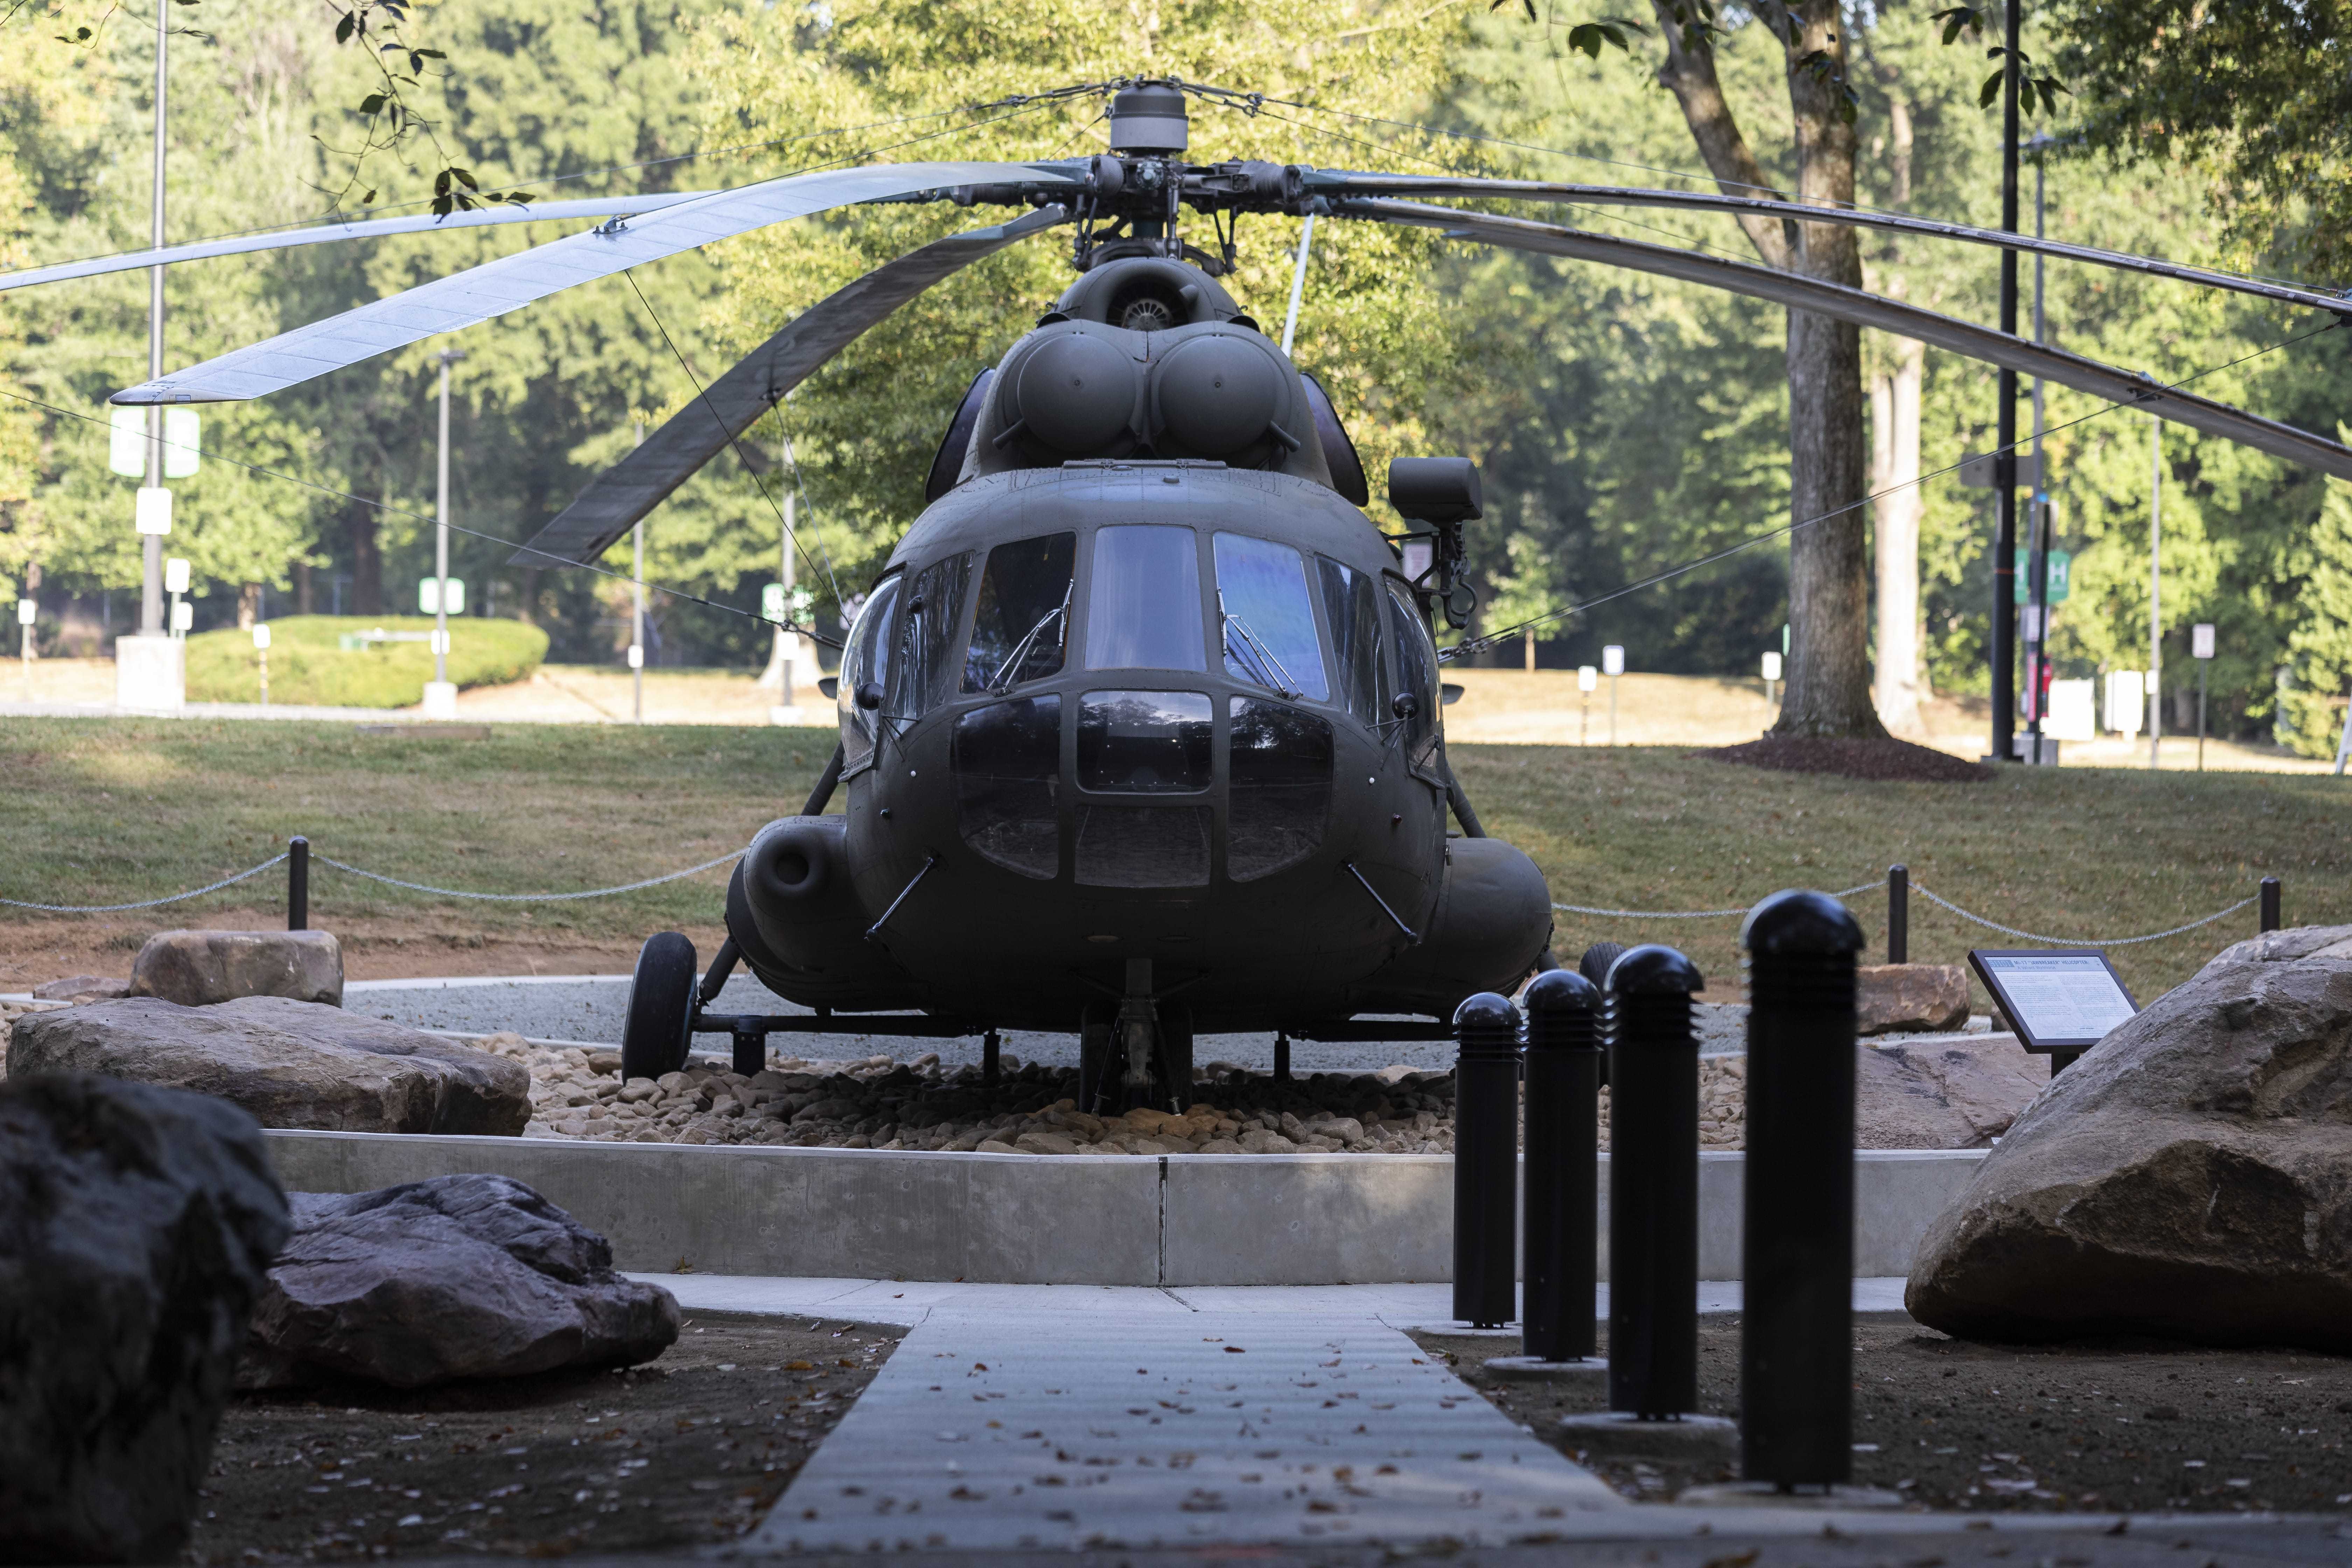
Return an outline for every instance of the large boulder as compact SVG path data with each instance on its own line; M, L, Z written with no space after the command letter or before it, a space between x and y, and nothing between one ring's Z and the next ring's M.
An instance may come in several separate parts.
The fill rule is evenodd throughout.
M503 1175L462 1173L352 1195L293 1194L296 1232L278 1258L253 1318L242 1386L278 1386L344 1378L410 1388L461 1378L507 1377L572 1366L638 1363L656 1356L678 1336L680 1311L669 1292L614 1271L609 1243L523 1184Z
M0 1081L0 1563L170 1562L184 1544L264 1271L289 1230L288 1209L252 1118L217 1100L92 1076L57 1074Z
M36 1000L78 1004L94 1001L118 999L131 994L130 982L116 978L85 975L76 975L46 982L34 987L30 994Z
M1918 1321L1960 1337L2033 1341L2096 1333L2151 1333L2206 1342L2291 1344L2352 1352L2352 925L2274 932L2226 949L2194 977L2114 1031L2053 1081L1982 1163L1958 1202L1927 1231L1914 1263L1906 1304Z
M1862 965L1856 971L1858 1032L1864 1036L1899 1032L1932 1032L1961 1029L1968 1019L1971 996L1969 971L1963 966L1916 963Z
M340 1006L345 980L338 939L321 931L162 931L147 940L133 962L130 994L156 997L191 1007L252 996L274 996Z
M11 1075L50 1070L88 1071L216 1095L244 1108L267 1127L361 1131L520 1135L530 1117L530 1074L520 1062L470 1048L432 1034L322 1005L274 997L252 997L194 1008L147 997L97 1003L18 1017L14 1026L7 1063Z
M1860 1048L1857 1059L1856 1145L1865 1149L1964 1149L1987 1147L2008 1131L2017 1117L2050 1080L2045 1058L2027 1054L2012 1034L1951 1035Z

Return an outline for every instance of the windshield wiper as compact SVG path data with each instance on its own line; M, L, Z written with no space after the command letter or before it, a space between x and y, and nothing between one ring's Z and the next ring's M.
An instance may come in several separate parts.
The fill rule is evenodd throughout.
M1240 654L1245 654L1247 662L1255 667L1254 679L1287 699L1294 699L1301 693L1290 681L1286 669L1244 621L1225 609L1223 595L1220 589L1219 597L1223 648L1227 658L1236 658L1235 636L1241 639Z
M1029 630L998 668L989 683L990 689L998 696L1005 695L1013 682L1007 679L1008 672L1016 672L1022 666L1035 641L1048 626L1057 618L1066 616L1075 582L1066 590L1061 604L1047 611Z

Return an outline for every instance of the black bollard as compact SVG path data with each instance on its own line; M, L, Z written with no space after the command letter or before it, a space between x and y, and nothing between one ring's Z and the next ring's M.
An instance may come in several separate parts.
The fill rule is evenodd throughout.
M288 931L301 931L309 929L308 910L309 898L309 844L306 837L297 836L289 839L288 902Z
M1597 1189L1600 994L1580 973L1556 968L1538 976L1525 992L1526 1035L1525 1175L1523 1350L1527 1356L1546 1362L1580 1361L1596 1355Z
M1453 1309L1454 1319L1480 1327L1500 1327L1515 1316L1517 1260L1517 1093L1518 1011L1505 996L1483 992L1461 1003L1453 1020L1458 1048L1455 1096Z
M1689 999L1704 984L1692 961L1669 947L1645 944L1621 954L1608 973L1612 1095L1610 1408L1649 1420L1677 1416L1696 1404L1698 1142L1698 1054Z
M1743 925L1749 997L1741 1379L1743 1476L1778 1487L1833 1486L1851 1479L1852 1306L1857 954L1864 944L1861 928L1843 904L1821 892L1790 889L1756 905Z
M2264 877L2260 882L2259 927L2261 932L2267 933L2280 930L2282 925L2281 881L2277 877Z

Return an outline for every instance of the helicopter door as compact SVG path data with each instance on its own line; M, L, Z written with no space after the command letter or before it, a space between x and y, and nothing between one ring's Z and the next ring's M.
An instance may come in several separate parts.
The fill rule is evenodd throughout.
M1410 766L1423 775L1433 775L1438 737L1438 712L1434 650L1411 591L1392 579L1387 583L1392 698L1391 709Z
M880 697L888 683L891 645L883 631L893 619L903 579L895 575L879 584L867 597L845 643L837 685L837 700L845 774L866 767L874 750ZM877 700L872 708L861 700L861 694L870 693Z

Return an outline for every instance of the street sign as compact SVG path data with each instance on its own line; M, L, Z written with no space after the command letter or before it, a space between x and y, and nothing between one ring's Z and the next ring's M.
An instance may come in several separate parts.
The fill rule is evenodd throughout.
M2192 626L2192 656L2201 660L2209 660L2215 656L2215 625L2209 623L2201 623Z
M439 614L438 577L425 577L418 584L419 614L430 616ZM466 600L465 584L462 579L453 576L447 579L449 596L448 615L460 616L465 613Z
M147 459L145 408L121 405L110 409L109 423L109 466L111 472L124 477L144 478ZM163 411L164 475L167 479L189 478L199 472L201 416L194 408L168 408Z
M2065 601L2070 595L2072 554L2066 551L2053 549L2048 552L2048 604L2055 605ZM2030 602L2030 553L2024 548L2019 548L2016 553L2014 602L2021 605Z
M1769 682L1777 681L1782 678L1782 655L1778 652L1767 650L1761 658L1761 678Z
M2144 672L2134 669L2108 671L2105 678L2105 726L2110 731L2129 737L2137 735L2145 725L2147 691Z
M1621 675L1624 668L1624 648L1619 645L1607 645L1602 651L1602 672L1612 677Z
M1990 489L1997 487L1996 458L1991 453L1965 457L1959 469L1960 481L1966 486ZM2015 455L2015 482L2018 487L2030 490L2042 490L2042 462L2031 452L2021 452Z

